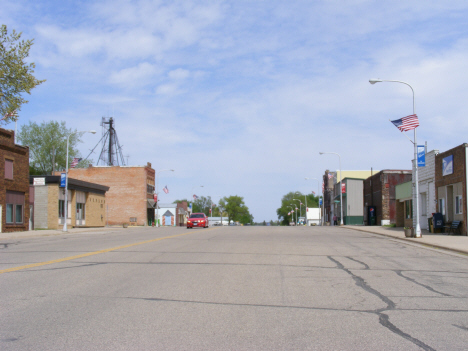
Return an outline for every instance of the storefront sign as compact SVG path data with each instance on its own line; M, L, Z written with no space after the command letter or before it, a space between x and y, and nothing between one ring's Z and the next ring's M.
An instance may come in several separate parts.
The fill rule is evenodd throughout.
M425 146L423 145L418 145L417 148L417 155L418 167L425 167Z
M45 178L34 178L34 183L32 183L36 186L37 185L45 185Z
M60 187L65 187L66 185L66 173L61 173Z
M342 193L346 193L346 183L342 183L341 187L341 191Z
M453 155L451 155L444 158L443 157L442 168L442 175L444 176L448 175L453 174Z

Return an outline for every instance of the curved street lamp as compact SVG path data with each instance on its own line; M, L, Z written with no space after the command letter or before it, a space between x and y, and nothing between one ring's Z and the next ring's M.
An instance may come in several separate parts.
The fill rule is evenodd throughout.
M415 237L419 238L421 237L421 233L419 217L419 196L418 173L417 150L417 135L416 128L414 128L414 141L412 142L414 145L414 159L415 191L415 195L412 196L415 198L416 216L416 228ZM404 84L408 86L411 89L413 98L413 115L415 115L415 95L413 87L409 84L403 81L393 80L384 80L379 78L375 79L369 79L370 84L373 84L381 82L392 82Z
M66 170L65 179L66 177L65 186L64 213L64 221L63 232L67 232L67 227L68 207L68 167L69 147L69 142L70 136L75 134L82 133L90 133L94 134L97 132L94 130L90 130L88 131L78 131L71 133L67 136L66 155Z
M172 169L166 169L155 172L157 176L156 179L157 179L156 186L156 196L157 194L156 203L156 227L159 227L159 208L158 204L159 200L159 173L167 171L174 172L174 170Z
M340 190L339 188L340 196L340 210L341 212L340 225L343 225L343 211L342 192L342 178L341 162L341 158L339 154L334 152L319 152L320 155L327 154L334 154L338 156L339 158L340 176Z

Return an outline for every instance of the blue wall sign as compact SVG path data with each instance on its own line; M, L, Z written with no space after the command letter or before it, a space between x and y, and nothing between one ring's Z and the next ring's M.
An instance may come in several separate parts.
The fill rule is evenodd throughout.
M66 173L61 173L60 187L63 187L63 189L66 185Z
M445 175L453 174L453 155L451 155L444 158L443 157L442 166L442 176L447 176Z
M417 148L417 155L418 167L425 167L425 146L423 145L418 145Z
M319 207L323 206L322 205L322 198L320 198L319 201Z

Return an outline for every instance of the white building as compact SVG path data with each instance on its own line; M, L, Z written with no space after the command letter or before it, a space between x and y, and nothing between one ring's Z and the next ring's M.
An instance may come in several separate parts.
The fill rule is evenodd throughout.
M209 225L211 226L216 225L214 226L221 225L225 225L225 226L229 225L228 217L208 217L209 221Z
M319 208L307 208L306 211L306 216L307 226L318 225L320 225L321 219L321 209Z
M428 219L432 217L432 213L436 213L436 205L435 174L435 156L439 154L439 150L433 150L425 154L425 167L418 167L419 189L419 220L421 229L428 229ZM413 227L416 228L416 200L414 196L414 190L413 192ZM415 187L415 181L413 176L413 190ZM413 167L413 175L414 173L414 165ZM412 163L414 164L414 159Z

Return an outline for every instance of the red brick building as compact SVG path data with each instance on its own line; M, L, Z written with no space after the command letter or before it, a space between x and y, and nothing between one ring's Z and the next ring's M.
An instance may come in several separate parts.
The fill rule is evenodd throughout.
M129 223L133 225L149 225L154 219L154 204L153 197L155 186L155 171L148 162L146 166L102 166L83 168L77 168L69 169L69 177L84 181L108 186L109 190L106 194L106 208L108 225L119 225L125 223Z
M0 128L0 172L3 176L0 179L0 232L8 232L25 231L29 229L29 148L24 146L16 145L15 140L14 131L4 129Z
M365 209L364 214L364 223L370 225L368 218L369 218L369 210L373 208L376 212L376 225L396 224L397 204L395 190L396 185L404 183L412 180L412 170L383 170L364 180L364 187L363 191L364 195L364 205Z
M468 194L467 189L468 176L467 171L467 162L468 144L465 143L435 156L435 183L437 198L437 211L443 215L446 224L455 221L461 221L461 233L467 236L467 223L468 219L467 214L467 198Z

